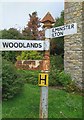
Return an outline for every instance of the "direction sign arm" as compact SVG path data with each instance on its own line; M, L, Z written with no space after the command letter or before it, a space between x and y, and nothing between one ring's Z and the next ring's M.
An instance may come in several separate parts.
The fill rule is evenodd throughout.
M51 29L46 29L45 32L45 38L52 38L51 31L52 33Z

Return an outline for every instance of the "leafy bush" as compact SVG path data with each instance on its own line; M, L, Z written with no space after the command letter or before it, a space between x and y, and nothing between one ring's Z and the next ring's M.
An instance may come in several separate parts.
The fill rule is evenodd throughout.
M65 73L64 71L59 71L61 70L53 69L55 70L51 70L50 75L49 85L52 86L61 86L65 87L70 84L72 80L71 79L70 75Z
M19 93L22 88L23 84L23 80L20 79L20 75L19 74L18 75L16 70L12 63L9 62L5 60L3 60L2 63L2 95L3 99L5 99L6 100L11 98L14 97L15 94Z
M33 84L34 85L38 85L38 77L39 71L35 71L27 70L18 70L18 74L19 72L21 74L21 78L25 80L25 83Z
M14 51L2 51L2 59L6 59L6 60L11 62L14 63L16 62L16 52Z
M65 87L70 84L72 80L70 75L66 73L63 71L59 73L59 82Z
M71 78L70 75L65 73L63 69L63 65L64 67L63 62L63 58L59 55L52 55L51 58L51 63L50 72L50 76L49 85L52 86L61 86L65 87L66 86L71 82Z
M32 51L22 51L21 55L17 56L17 58L15 59L20 60L25 60L32 59L30 60L38 59L42 59L43 57L43 56L42 52Z
M50 60L50 65L51 65L50 69L53 70L51 69L55 70L53 69L62 70L64 69L64 61L62 57L60 56L62 55L51 55Z
M81 92L81 90L76 86L75 81L72 80L70 74L65 73L62 69L62 71L60 70L58 70L54 67L56 66L53 66L50 72L49 79L49 86L60 86L64 88L64 90L66 90L68 92Z

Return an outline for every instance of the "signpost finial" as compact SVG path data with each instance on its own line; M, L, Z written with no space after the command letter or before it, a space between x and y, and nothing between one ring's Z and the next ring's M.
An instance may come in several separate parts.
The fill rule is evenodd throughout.
M49 13L51 12L48 12L41 21L44 25L43 24L44 29L45 27L50 28L51 28L53 23L55 23L55 21L51 14Z

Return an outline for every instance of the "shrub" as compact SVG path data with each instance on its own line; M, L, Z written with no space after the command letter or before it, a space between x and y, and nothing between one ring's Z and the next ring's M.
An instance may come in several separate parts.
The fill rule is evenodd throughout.
M19 72L21 74L21 78L24 79L25 83L33 84L34 85L38 85L38 75L39 71L25 70L18 70L18 74Z
M64 61L61 55L51 55L50 61L51 65L51 66L50 70L51 69L63 70L64 68L64 63L63 65Z
M17 56L17 58L15 59L20 60L29 60L29 59L33 60L38 59L42 59L43 57L43 56L42 52L34 51L23 51L22 50L21 55Z
M65 73L64 71L56 70L58 69L53 69L52 71L51 69L50 76L49 85L52 86L58 86L56 85L65 87L70 84L72 80L71 79L70 75Z
M72 80L70 75L66 73L63 71L59 73L59 82L65 87L70 84Z
M2 59L6 59L6 60L11 62L14 63L16 62L16 52L14 51L2 51Z
M22 88L23 84L23 80L20 79L20 75L16 73L18 72L16 70L12 63L9 62L5 60L3 60L2 63L2 96L4 100L10 99L10 98L14 97L15 94L19 93Z
M63 62L63 58L59 55L51 55L50 64L50 69L49 82L50 87L51 86L55 86L60 85L58 86L62 85L59 80L59 75L62 70L63 70L63 65L64 67Z
M60 71L55 68L56 69L52 69L50 70L49 79L49 85L52 86L61 86L61 84L59 80L59 77Z

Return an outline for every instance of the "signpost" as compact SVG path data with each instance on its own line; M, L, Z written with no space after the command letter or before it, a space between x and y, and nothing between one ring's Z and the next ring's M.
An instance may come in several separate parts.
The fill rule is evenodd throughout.
M46 80L43 80L41 78L40 82L41 80L40 84L41 82L40 86L41 85L40 100L40 104L39 117L40 119L45 120L46 119L47 120L48 118L48 84L46 85L45 86L46 82L47 82L49 81L45 81L47 80L48 77L46 78L46 77L43 77L43 79L44 79ZM47 74L47 76L48 76L49 76L50 64L50 48L49 50L45 50L44 56L43 60L44 58L43 66L43 70L41 71L43 75L44 73L44 75ZM44 25L43 26L45 30L51 28L53 23L54 23L54 20L50 13L48 12L46 15L41 21ZM45 40L46 42L47 38L50 42L50 39L46 37Z
M52 38L61 37L67 35L73 34L77 33L77 23L71 23L73 24L68 24L63 26L55 27L50 29L46 29L45 33L45 37L48 38Z
M45 29L45 38L47 39L43 40L19 40L5 39L1 39L0 42L0 51L26 51L24 50L28 51L32 50L41 51L45 51L44 55L44 59L42 60L24 60L18 61L16 62L16 66L18 69L33 70L41 70L41 73L39 75L38 85L41 86L41 90L40 103L40 108L39 115L42 120L45 120L43 119L48 118L48 81L49 75L48 75L50 67L50 51L49 49L50 45L49 38L54 38L63 36L72 34L77 33L77 24L75 23L70 24L66 25L53 28L50 27L52 27L52 23L54 23L54 21L51 15L49 14L51 13L47 13L47 15L43 18L42 23L44 23ZM49 17L49 21L48 19Z
M49 48L49 41L47 40L48 41L40 40L19 40L5 39L0 39L0 51L28 51L35 50L33 51L37 50L35 51L42 51L50 49Z

